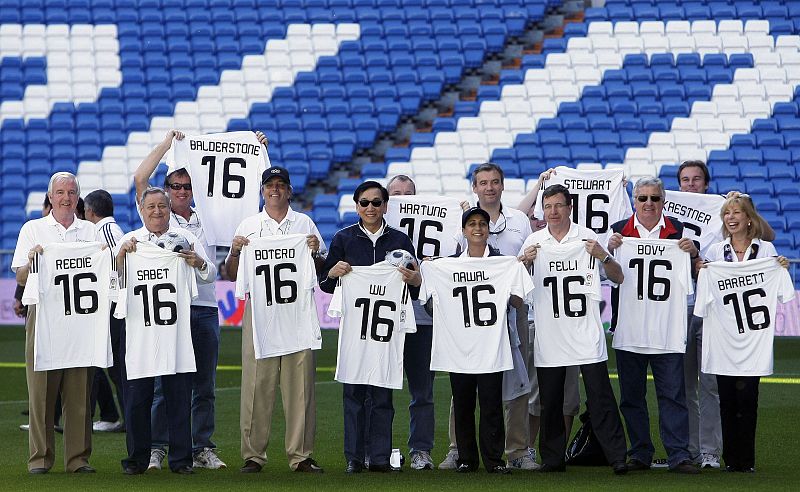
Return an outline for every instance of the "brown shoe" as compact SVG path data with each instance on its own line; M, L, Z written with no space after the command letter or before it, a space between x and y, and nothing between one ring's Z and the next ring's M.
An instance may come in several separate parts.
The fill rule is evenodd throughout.
M294 471L296 472L317 473L322 473L325 471L311 458L307 458L298 464Z
M643 471L650 470L650 465L639 460L633 458L628 461L627 466L627 471Z
M691 461L685 460L669 470L671 472L685 474L700 474L700 471L698 467L694 465Z
M253 460L246 460L244 464L240 469L240 473L257 473L261 471L262 465L258 463Z

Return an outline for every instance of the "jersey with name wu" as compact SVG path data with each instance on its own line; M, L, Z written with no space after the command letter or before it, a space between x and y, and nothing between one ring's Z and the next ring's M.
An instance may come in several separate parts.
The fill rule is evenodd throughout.
M391 197L388 203L387 213L385 217L387 224L406 233L414 244L418 258L448 256L456 252L457 243L455 239L461 231L461 220L462 210L459 201L454 198L439 196L409 195L397 195Z
M690 256L679 248L677 240L657 239L645 239L626 237L614 255L622 268L625 280L618 288L619 302L615 307L616 325L613 340L613 348L644 354L685 353L687 330L687 295L693 292Z
M587 252L583 240L564 244L542 244L534 261L533 278L535 289L533 294L536 335L534 339L534 359L536 367L555 367L594 363L607 360L606 342L598 305L602 299L598 261Z
M193 195L208 245L230 246L237 225L245 218L258 212L261 194L259 185L262 173L269 165L267 153L252 132L246 131L194 136L188 136L182 140L175 140L166 158L170 171L186 167L192 179Z
M513 368L507 321L508 302L511 294L525 299L534 287L524 265L513 256L492 256L483 258L469 257L444 258L422 263L423 287L420 297L433 298L433 337L430 369L449 372L479 374L505 371Z
M34 371L41 371L79 367L110 367L113 363L109 326L110 302L117 297L116 275L112 271L112 263L108 248L104 250L100 242L72 242L68 243L54 243L44 246L43 253L35 256L21 302L26 305L37 304L34 347Z
M725 198L719 195L672 191L667 190L665 198L664 213L679 219L684 226L684 236L693 240L701 253L704 257L710 246L722 240L722 223L720 212Z
M253 238L242 250L236 281L236 296L241 299L250 293L255 359L286 355L308 349L320 349L322 340L314 298L316 279L314 264L305 234L284 235Z
M794 298L795 292L789 273L772 257L741 262L710 262L700 272L697 285L698 291L694 314L703 318L702 373L732 376L766 376L773 373L773 344L777 301L784 303Z
M190 324L190 306L192 299L198 294L194 271L178 253L171 252L145 242L138 242L135 252L126 254L124 270L120 283L122 288L114 317L126 319L126 353L125 360L128 379L136 379L196 371Z
M396 267L385 262L369 266L353 266L352 271L340 278L328 310L328 316L341 317L340 324L335 380L344 383L369 385L393 389L402 389L405 334L417 332L408 286L402 281L402 276Z

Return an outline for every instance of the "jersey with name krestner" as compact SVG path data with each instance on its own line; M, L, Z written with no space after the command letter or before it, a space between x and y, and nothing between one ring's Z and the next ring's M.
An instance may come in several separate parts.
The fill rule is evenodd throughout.
M198 295L194 269L178 254L158 247L146 242L137 242L135 252L126 254L123 276L120 280L121 290L114 317L126 319L126 353L125 360L128 379L135 379L196 371L190 324L190 307L192 299Z
M665 195L664 214L678 218L684 226L684 236L694 241L701 255L705 256L708 249L711 245L722 241L722 223L720 212L725 198L719 195L674 191L667 190Z
M34 371L41 371L80 367L110 367L113 363L109 326L110 301L117 299L116 277L111 268L112 263L110 253L100 242L71 242L67 243L52 243L43 247L43 253L35 255L21 302L26 305L37 304L34 346Z
M703 318L702 373L731 376L766 376L773 374L773 343L775 327L777 302L786 303L795 297L795 290L788 271L779 264L775 258L763 258L740 262L710 262L700 272L698 280L698 292L694 314Z
M249 292L251 305L254 350L256 359L286 355L308 349L320 349L322 340L314 296L316 281L314 262L304 234L289 234L254 238L242 249L236 281L236 296L242 300Z
M455 239L456 235L461 232L461 220L462 210L459 201L455 198L440 196L410 195L397 195L391 197L388 203L388 209L385 217L387 224L406 233L414 244L418 258L448 256L456 252L457 243Z
M340 317L339 337L335 380L344 383L369 385L393 389L402 389L405 334L417 332L409 289L402 279L402 275L396 267L385 262L369 266L353 266L352 271L342 277L334 292L328 311L330 317Z
M625 237L614 253L616 259L621 265L625 280L619 287L619 301L616 309L616 324L613 340L613 348L643 354L685 353L687 330L687 295L693 292L690 256L679 248L677 240L659 239L646 239Z
M208 245L230 246L237 226L243 219L258 212L260 201L260 181L262 173L269 165L266 149L260 144L253 132L243 131L196 136L188 136L182 140L173 140L173 144L167 155L167 162L170 172L186 167L192 179L193 195Z
M430 370L476 374L502 372L513 368L507 321L508 304L511 294L525 299L533 288L531 279L523 264L514 256L444 258L422 263L423 286L420 298L433 298L433 337Z

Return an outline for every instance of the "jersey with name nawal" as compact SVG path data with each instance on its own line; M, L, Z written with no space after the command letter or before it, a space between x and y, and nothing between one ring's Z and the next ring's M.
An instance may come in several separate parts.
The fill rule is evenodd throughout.
M34 371L41 371L80 367L110 367L113 363L109 326L110 302L117 297L116 275L112 270L111 254L98 242L72 242L44 245L42 254L35 255L21 302L26 305L37 304L34 347Z
M482 258L471 257L444 258L422 263L423 289L419 297L433 298L433 337L431 357L431 370L476 374L502 372L513 368L507 321L508 304L511 294L525 299L533 288L532 282L522 263L513 256L491 256Z
M583 240L564 244L541 244L534 262L533 281L535 288L533 293L536 334L534 341L534 359L536 367L556 367L595 363L607 360L606 340L600 315L599 305L602 300L598 262L587 252Z
M246 217L258 212L260 200L260 181L262 173L269 165L266 149L259 142L253 132L245 131L195 136L188 136L182 140L175 140L166 158L170 171L186 167L192 179L193 195L208 245L230 246L237 225Z
M352 271L340 278L328 310L328 316L341 317L340 324L335 380L344 383L369 385L393 389L402 389L405 334L417 332L408 286L402 281L402 275L396 267L385 262L381 262L371 266L353 266Z
M397 195L391 197L388 203L388 209L385 217L387 224L406 233L414 244L418 258L448 256L456 252L457 243L454 239L461 230L461 220L462 210L459 201L454 198L439 196L409 195Z
M693 293L690 256L679 248L677 240L657 239L645 239L625 237L615 252L615 258L621 265L625 280L619 287L619 302L615 307L616 323L613 340L613 348L644 354L685 353L687 330L687 295Z
M703 318L702 373L732 376L766 376L773 373L773 343L775 327L777 302L786 303L795 297L795 291L789 273L772 257L741 262L710 262L700 272L698 280L698 293L694 314Z
M674 191L667 190L665 195L664 214L678 218L684 226L684 236L693 240L701 255L705 255L710 246L722 240L722 223L720 212L725 198L719 195Z
M125 360L128 379L136 379L196 371L190 324L190 307L192 299L198 294L194 270L178 254L144 242L137 242L136 251L126 255L123 275L120 280L121 290L114 317L126 319L126 353Z
M242 249L236 281L236 296L242 300L249 292L251 305L254 350L256 359L286 355L308 349L320 349L322 340L314 296L316 281L314 262L304 233L254 238Z

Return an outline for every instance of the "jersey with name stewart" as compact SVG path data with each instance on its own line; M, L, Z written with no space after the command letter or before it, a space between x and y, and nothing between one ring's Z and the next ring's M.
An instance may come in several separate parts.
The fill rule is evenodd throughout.
M251 305L254 349L256 359L286 355L304 350L321 348L321 335L314 297L316 278L314 264L305 234L290 234L253 238L242 250L236 281L236 296L242 300L249 292Z
M684 224L684 236L693 240L701 255L705 256L708 249L711 245L722 241L722 223L720 211L725 199L721 195L671 191L667 190L665 198L664 213L679 219Z
M68 243L52 243L43 247L43 254L35 255L21 302L26 305L37 304L34 346L34 371L41 371L80 367L110 367L113 363L109 326L110 302L117 297L116 277L111 268L112 263L108 248L104 250L100 242L72 242Z
M606 342L599 307L601 296L599 268L596 259L587 252L583 240L564 244L543 244L540 248L534 263L533 278L535 289L533 294L536 335L534 339L534 362L537 367L555 367L594 363L607 360Z
M329 307L328 316L341 317L340 324L335 380L344 383L369 385L393 389L402 389L405 334L417 332L408 286L402 281L402 276L396 267L385 262L369 266L353 266L352 271L340 278Z
M732 376L766 376L773 373L773 343L775 327L777 301L785 303L794 298L795 292L789 273L773 257L739 262L710 262L700 272L698 280L698 292L694 314L703 318L702 373Z
M266 149L259 143L253 132L246 131L194 136L188 136L182 140L174 140L166 159L170 171L186 167L192 179L193 195L208 245L230 246L237 226L243 219L258 212L260 200L260 181L262 173L269 165Z
M389 225L406 233L414 244L418 258L448 256L456 252L457 242L455 238L461 231L460 225L462 210L459 201L454 198L439 196L409 195L397 195L390 198L385 219Z
M522 263L513 256L443 258L422 263L423 289L419 297L433 298L433 337L430 369L449 372L479 374L505 371L513 368L507 321L508 303L511 294L525 299L533 288L532 282Z
M114 317L126 319L126 355L125 360L128 379L135 379L196 371L190 324L190 307L192 299L197 295L195 272L178 253L170 252L146 242L137 242L136 251L126 255L124 271L120 283L122 287Z
M679 248L677 240L657 239L645 239L625 237L621 245L614 253L622 268L626 280L618 287L619 301L615 307L616 323L613 341L613 348L643 354L685 353L687 326L687 295L693 293L690 256Z

